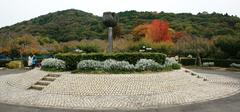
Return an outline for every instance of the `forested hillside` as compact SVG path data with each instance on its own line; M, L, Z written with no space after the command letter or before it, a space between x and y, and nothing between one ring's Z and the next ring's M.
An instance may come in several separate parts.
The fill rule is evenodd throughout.
M60 11L54 13L50 13L46 15L40 16L36 18L16 24L12 26L4 27L0 29L0 38L9 37L16 37L25 34L30 34L36 36L48 37L57 41L81 40L82 39L95 39L97 38L102 39L106 38L107 33L106 29L102 23L102 18L89 13L78 10L72 9ZM214 13L209 14L205 12L195 15L188 13L183 13L179 14L169 13L159 12L161 13L153 12L146 12L128 11L118 13L120 19L119 20L120 23L117 29L118 36L122 35L131 34L132 31L136 26L150 22L154 19L167 20L170 24L170 28L177 32L185 32L190 35L198 37L211 38L220 35L230 35L234 37L240 35L240 18L226 14L222 14Z
M0 29L0 37L8 36L12 36L13 37L18 36L22 34L30 34L34 36L39 36L48 37L52 39L54 39L58 41L64 41L81 39L86 38L99 38L103 37L104 33L104 29L101 21L101 17L95 16L92 14L88 13L78 10L71 9L69 10L61 11L53 13L50 13L46 15L40 16L36 18L16 24L12 26L6 27Z

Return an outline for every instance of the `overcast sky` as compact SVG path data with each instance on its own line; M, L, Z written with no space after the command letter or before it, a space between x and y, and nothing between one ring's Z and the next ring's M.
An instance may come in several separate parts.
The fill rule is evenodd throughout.
M104 11L112 11L116 12L129 10L146 11L154 11L161 12L159 11L179 13L186 12L190 12L194 14L201 12L206 11L210 13L214 12L223 13L227 13L231 15L236 15L240 18L240 0L0 0L0 27L10 25L42 15L52 12L73 8L93 13L93 14L101 16Z

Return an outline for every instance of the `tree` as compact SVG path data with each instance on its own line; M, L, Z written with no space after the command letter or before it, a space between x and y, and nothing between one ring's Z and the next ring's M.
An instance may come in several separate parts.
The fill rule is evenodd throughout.
M149 34L146 36L155 42L170 42L172 41L169 29L169 23L166 21L153 20L151 24L148 27L148 32L147 34Z
M208 55L209 52L211 47L210 48L209 40L204 38L198 38L200 37L196 38L195 38L187 44L186 45L186 51L196 56L196 64L198 65L202 65L202 58Z
M36 38L35 38L31 35L24 35L20 36L14 39L9 38L8 40L6 37L3 43L1 43L0 50L1 53L9 56L12 58L17 57L22 57L26 55L39 54L43 53L47 53L47 51L42 48L38 42Z
M176 33L174 37L173 38L173 42L175 43L174 45L174 49L172 50L172 54L175 55L177 55L179 59L178 59L180 62L180 58L183 56L185 56L189 55L189 52L187 51L187 47L190 42L192 41L192 37L188 35L186 35L183 33Z
M192 38L188 33L184 32L175 32L172 36L172 40L175 44L176 43L180 40L185 41L190 41Z
M186 56L190 54L196 57L196 62L194 62L198 65L201 65L202 63L202 58L212 55L210 54L213 53L215 49L214 50L214 46L212 42L212 41L205 38L199 38L201 37L194 38L184 37L186 38L181 38L175 43L174 54L180 56L178 57L182 56Z
M118 26L113 27L113 37L114 39L119 38L121 38L122 33L121 35L122 31L122 27L120 25L116 25Z
M46 50L42 49L42 48L39 43L37 39L38 38L36 38L31 35L23 35L21 36L20 36L16 38L14 43L15 43L20 54L19 54L21 57L25 55L39 54L47 52Z
M147 38L153 41L154 42L172 42L172 40L171 36L174 32L174 30L169 28L169 23L166 21L154 20L149 24L140 25L136 27L135 27L132 33L136 36L142 37L140 36L145 36L145 38Z
M229 36L219 36L215 38L214 37L214 42L215 46L220 48L223 52L227 53L229 56L233 58L237 56L237 54L240 50L240 38Z
M7 55L8 56L13 59L13 56L17 56L19 54L18 51L15 50L17 50L16 45L17 44L14 44L13 40L14 42L14 40L10 38L2 37L2 39L0 43L0 53L3 54Z
M133 29L132 33L134 36L135 37L134 40L138 41L139 40L143 37L146 37L147 32L148 28L147 26L149 25L146 24L142 24L144 25L139 25Z

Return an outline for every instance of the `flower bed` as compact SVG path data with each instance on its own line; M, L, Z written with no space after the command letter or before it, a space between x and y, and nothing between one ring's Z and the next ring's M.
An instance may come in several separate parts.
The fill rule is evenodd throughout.
M77 66L77 70L74 72L102 72L117 73L132 72L134 69L134 65L129 63L130 62L124 61L118 61L111 59L109 59L104 61L88 60L84 60L79 62Z
M58 71L69 70L74 72L72 73L77 73L81 72L86 73L123 73L144 72L150 72L163 71L176 69L180 69L181 65L174 59L176 58L166 58L166 55L159 53L137 53L109 54L105 54L95 53L93 54L60 54L56 56L61 58L59 59L50 58L48 59L44 59L42 62L42 69L45 70ZM66 68L68 67L73 67L71 68ZM65 59L63 60L60 59Z
M142 72L152 72L168 70L179 69L181 68L181 65L169 58L167 58L167 60L165 64L160 64L155 61L151 59L141 59L134 65L126 61L118 61L111 59L105 60L105 61L87 60L83 60L79 62L77 66L77 70L74 71L74 73L84 72L85 73L123 73Z
M56 55L57 58L65 61L66 62L66 66L67 70L75 70L77 66L78 62L82 61L83 60L91 60L104 61L108 59L113 59L119 61L126 61L132 64L136 64L137 61L141 59L151 59L161 64L164 64L166 57L166 55L161 53L116 53L108 54L102 53L98 53L80 54L76 54L68 53L66 54L60 54Z

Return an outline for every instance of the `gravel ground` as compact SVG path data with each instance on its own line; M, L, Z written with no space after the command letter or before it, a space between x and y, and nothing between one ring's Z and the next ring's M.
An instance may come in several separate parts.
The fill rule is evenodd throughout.
M48 74L48 72L44 72L34 68L34 70L20 74L10 75L0 77L0 102L29 106L46 107L55 108L96 109L100 110L125 109L134 110L139 109L172 107L172 106L189 104L212 100L230 96L239 92L240 84L239 79L229 77L203 73L199 74L200 78L193 76L189 73L185 73L184 70L180 70L169 72L145 74L117 75L98 75L92 74L92 75L60 73L62 75L41 91L32 90L28 90L28 88ZM203 81L203 77L207 79L207 81Z

